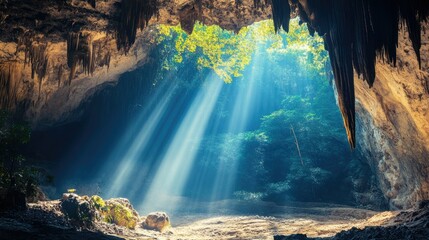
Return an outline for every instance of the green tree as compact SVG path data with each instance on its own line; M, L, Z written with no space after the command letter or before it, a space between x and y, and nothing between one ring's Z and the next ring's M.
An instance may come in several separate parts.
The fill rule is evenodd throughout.
M25 159L21 152L24 144L28 143L30 139L31 131L27 124L18 122L6 111L1 111L0 114L0 192L2 196L2 201L3 207L10 208L25 208L25 197L34 195L37 187L37 169L30 167L26 167L24 164Z
M271 20L259 22L247 27L242 28L238 33L224 30L217 26L208 26L198 23L196 23L192 34L188 35L178 26L159 25L157 40L159 44L170 42L164 45L163 56L169 56L163 60L163 69L168 71L183 63L184 59L189 59L196 56L195 60L199 69L210 69L215 72L218 77L227 83L231 83L235 77L242 77L243 72L251 62L253 57L259 46L264 45L267 49L267 53L275 57L283 57L286 55L295 55L300 63L311 68L309 71L323 73L328 57L323 46L323 40L319 36L311 37L308 32L306 25L299 25L297 20L291 21L291 26L289 34L282 31L276 34ZM314 64L308 65L309 61Z

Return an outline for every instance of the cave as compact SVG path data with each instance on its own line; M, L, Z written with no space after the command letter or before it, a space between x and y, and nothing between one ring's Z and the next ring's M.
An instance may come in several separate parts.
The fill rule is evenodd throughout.
M425 0L326 0L108 0L0 0L0 239L370 239L427 239L429 219L429 2Z

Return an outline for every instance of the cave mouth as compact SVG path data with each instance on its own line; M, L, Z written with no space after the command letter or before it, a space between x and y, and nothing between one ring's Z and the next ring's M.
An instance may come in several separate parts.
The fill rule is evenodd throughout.
M104 198L123 197L130 199L136 209L143 214L155 211L167 211L176 223L186 223L185 216L232 215L236 214L247 215L278 216L303 208L359 208L375 210L386 209L386 202L378 188L375 177L360 152L350 150L340 112L336 104L328 55L323 46L323 39L309 36L305 24L299 25L298 20L291 20L289 33L275 33L272 21L262 21L245 28L236 34L215 26L195 25L193 33L189 35L178 27L161 25L157 27L156 45L150 52L148 63L133 71L123 74L116 84L106 84L72 114L81 115L79 121L53 128L35 131L28 149L32 155L45 160L44 164L54 173L55 185L43 188L53 200L69 189L76 189L79 195L99 195ZM355 215L351 209L349 217L359 218ZM302 210L303 215L310 210Z

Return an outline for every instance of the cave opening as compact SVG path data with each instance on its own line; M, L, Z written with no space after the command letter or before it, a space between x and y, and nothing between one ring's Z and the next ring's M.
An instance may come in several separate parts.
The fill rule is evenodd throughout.
M16 1L0 0L0 239L273 239L427 239L429 219L429 64L428 0L326 0L175 0L76 0Z
M45 166L54 172L55 187L48 186L44 189L51 198L57 198L67 189L76 189L78 194L106 198L124 197L130 200L138 212L145 214L156 211L167 211L175 224L187 224L190 219L217 216L253 215L278 216L291 212L290 207L305 212L316 207L360 208L377 211L387 209L387 203L378 187L376 179L363 155L350 149L340 112L336 103L328 55L319 36L309 36L306 24L300 25L297 19L291 21L289 33L281 31L276 34L271 21L258 22L236 33L197 23L190 36L178 27L162 25L157 27L156 44L150 52L149 61L140 68L122 75L117 84L105 84L74 113L81 116L79 121L51 129L35 131L28 150L35 156L42 156L50 163L57 162L56 166Z

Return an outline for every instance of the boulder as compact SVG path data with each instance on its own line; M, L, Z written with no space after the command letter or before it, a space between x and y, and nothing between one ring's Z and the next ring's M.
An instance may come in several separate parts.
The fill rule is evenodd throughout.
M65 193L60 201L61 211L71 220L74 225L83 226L88 226L92 224L96 218L96 211L90 203L87 198L78 196L77 194L71 193Z
M133 206L128 199L124 198L113 198L105 201L107 202L105 203L116 203L120 204L126 208L130 210L133 215L134 216L138 218L139 218L139 214L138 213L134 208Z
M166 213L162 212L153 212L148 215L142 225L143 228L151 230L156 230L160 232L162 232L166 230L171 227L170 219L168 215Z
M26 197L27 203L36 203L40 201L45 201L49 200L43 191L40 187L36 187L34 194L34 195Z
M104 217L104 221L110 223L126 227L130 229L134 229L139 219L139 215L136 211L131 204L128 199L122 198L116 198L110 199L105 201L105 205L104 210L101 211L102 216Z

